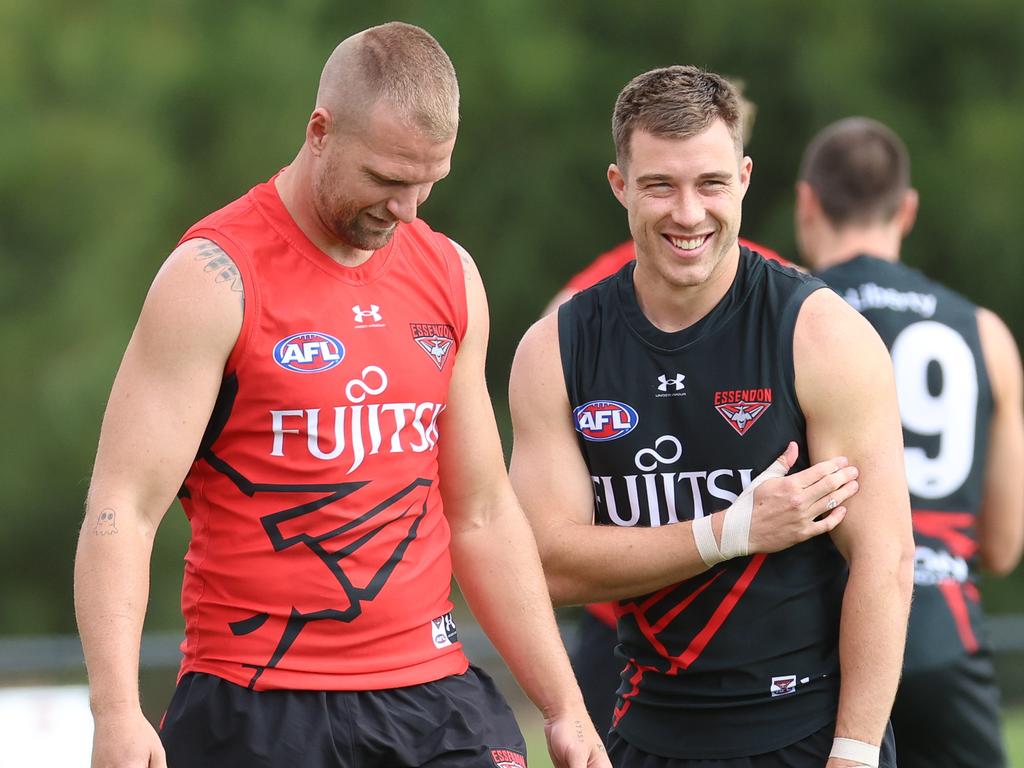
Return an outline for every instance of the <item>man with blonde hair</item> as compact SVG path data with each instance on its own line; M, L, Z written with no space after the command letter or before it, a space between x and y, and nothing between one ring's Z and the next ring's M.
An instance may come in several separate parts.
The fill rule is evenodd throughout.
M114 384L104 420L76 561L76 603L95 716L93 768L238 766L526 768L525 743L511 712L487 675L469 664L461 648L449 596L453 571L470 606L522 686L544 713L549 749L557 766L604 768L609 764L582 702L557 631L532 535L509 485L483 373L488 331L487 303L477 270L467 252L417 218L417 209L448 171L458 123L458 87L449 57L428 33L409 24L390 23L351 36L338 46L326 63L302 147L289 167L189 229L155 278ZM182 596L185 636L179 681L158 736L138 706L137 667L152 539L176 492L192 525Z

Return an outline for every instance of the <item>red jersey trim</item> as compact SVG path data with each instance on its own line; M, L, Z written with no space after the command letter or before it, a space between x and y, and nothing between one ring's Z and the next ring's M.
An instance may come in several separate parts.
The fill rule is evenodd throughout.
M462 263L462 258L452 240L447 236L431 229L424 221L416 219L411 226L415 228L422 227L428 235L433 235L443 255L456 317L456 336L460 345L468 329L468 305L465 272Z
M348 267L337 262L313 243L292 217L276 189L276 181L281 171L268 181L253 188L246 196L274 232L295 252L333 278L353 286L368 285L381 277L390 267L398 230L407 225L400 224L391 238L384 247L374 252L368 260L354 267Z

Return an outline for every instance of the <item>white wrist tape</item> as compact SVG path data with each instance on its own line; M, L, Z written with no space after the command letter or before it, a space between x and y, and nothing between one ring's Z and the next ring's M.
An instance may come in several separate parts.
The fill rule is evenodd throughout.
M693 519L692 529L697 549L706 566L711 567L727 559L720 551L715 539L710 515Z
M781 460L777 460L765 470L751 481L735 501L725 512L722 530L722 540L720 554L724 560L749 555L749 536L753 506L753 498L755 489L768 479L785 476L789 470Z
M829 757L849 760L859 763L858 768L879 768L880 747L858 740L835 737Z

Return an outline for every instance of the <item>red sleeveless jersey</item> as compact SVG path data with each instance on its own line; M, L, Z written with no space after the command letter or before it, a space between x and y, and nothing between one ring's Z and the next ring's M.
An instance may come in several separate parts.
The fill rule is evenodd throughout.
M468 665L451 618L449 532L438 489L438 416L444 410L455 356L467 323L464 277L458 255L449 240L420 221L399 225L390 243L357 268L342 267L313 245L289 216L271 180L197 223L181 239L211 239L232 257L244 281L244 317L239 337L226 365L221 392L198 454L179 494L192 528L181 598L186 625L181 672L206 672L254 689L366 690L413 685L464 672Z

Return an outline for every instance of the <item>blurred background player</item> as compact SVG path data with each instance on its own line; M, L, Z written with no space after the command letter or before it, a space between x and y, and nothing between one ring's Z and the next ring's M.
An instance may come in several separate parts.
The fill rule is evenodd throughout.
M999 697L984 631L978 588L979 567L999 576L1009 573L1019 562L1024 531L1024 427L1021 362L1015 340L998 316L900 262L901 242L914 225L919 196L911 186L907 148L892 130L873 120L854 116L822 129L805 150L796 190L796 229L799 248L808 265L871 322L889 347L895 372L905 443L905 460L916 544L915 585L903 675L892 715L900 768L997 768L1006 764L1000 732Z
M570 657L587 706L598 732L603 735L609 731L620 679L621 665L613 653L617 640L615 602L585 604L582 616L577 626L576 637ZM635 241L631 238L601 255L570 279L545 308L544 314L548 314L577 293L597 283L616 272L623 266L636 258ZM756 113L756 104L743 96L743 81L729 78L736 91L739 101L744 144L748 144L752 136ZM740 237L739 244L769 259L791 267L795 265L770 248Z

